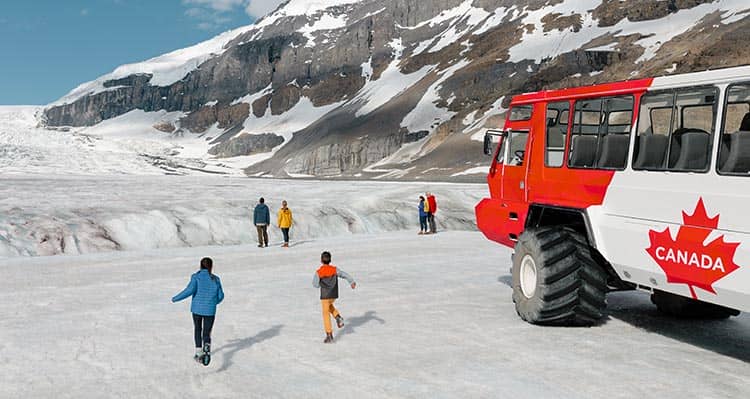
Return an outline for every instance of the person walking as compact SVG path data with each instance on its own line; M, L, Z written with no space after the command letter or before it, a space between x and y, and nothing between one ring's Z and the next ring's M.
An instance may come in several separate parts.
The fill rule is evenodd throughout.
M291 227L293 223L292 211L288 208L287 200L282 200L282 206L278 213L278 218L277 222L278 226L281 230L283 235L284 243L281 247L288 248L289 246L289 232Z
M425 199L422 195L418 198L420 199L418 207L419 213L420 230L419 235L422 235L428 232L427 213L425 210Z
M427 219L429 226L429 234L436 234L436 228L435 215L437 211L437 203L435 197L432 193L428 192L426 194L426 198L429 210L428 214Z
M351 276L342 270L330 264L331 262L331 256L330 252L326 251L321 254L321 266L316 272L313 279L313 286L320 289L320 296L325 334L324 343L333 343L333 337L330 316L334 316L338 328L344 327L344 320L337 309L334 306L334 302L338 297L338 278L345 278L350 285L352 289L356 289L356 283Z
M192 296L191 310L194 326L195 354L193 359L206 365L210 362L210 350L212 329L214 324L217 305L223 301L224 295L220 278L212 273L213 261L207 257L200 260L200 270L192 275L186 288L172 298L173 304Z
M268 233L267 229L270 222L270 212L268 206L264 203L265 201L263 197L261 197L258 204L255 206L253 219L257 230L259 243L258 247L268 247Z

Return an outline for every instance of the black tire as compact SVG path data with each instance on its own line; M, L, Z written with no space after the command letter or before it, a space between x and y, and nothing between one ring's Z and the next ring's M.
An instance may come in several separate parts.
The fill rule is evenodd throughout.
M601 319L606 305L607 276L603 269L593 259L590 247L584 237L571 229L556 227L544 227L525 231L516 243L512 269L513 297L517 312L522 319L532 324L564 326L589 326ZM536 286L529 298L524 294L521 284L521 264L528 255L536 265Z
M739 315L740 311L722 306L685 297L658 290L655 290L651 296L651 300L656 306L659 312L672 316L681 318L704 319L725 319L730 317Z

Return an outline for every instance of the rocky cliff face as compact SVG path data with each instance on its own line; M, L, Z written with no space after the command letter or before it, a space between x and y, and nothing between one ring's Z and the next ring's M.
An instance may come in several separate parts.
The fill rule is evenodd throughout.
M179 112L181 116L171 129L181 134L202 134L210 129L211 155L226 157L264 153L269 155L246 167L249 174L420 178L445 178L483 163L477 133L487 126L500 126L504 106L515 93L750 63L750 54L743 48L750 38L750 4L737 0L640 0L624 2L617 0L332 0L329 7L304 6L303 0L291 0L257 23L201 47L164 56L168 60L181 60L168 72L144 63L121 69L81 87L44 111L47 126L89 126L138 110ZM210 46L212 53L192 54ZM473 176L457 175L456 180Z

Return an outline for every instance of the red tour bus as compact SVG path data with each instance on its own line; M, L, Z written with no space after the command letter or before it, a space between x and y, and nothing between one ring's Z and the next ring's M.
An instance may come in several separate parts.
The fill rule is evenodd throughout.
M490 194L476 206L477 225L487 238L515 249L512 264L513 297L519 316L531 323L557 325L589 325L601 318L606 305L605 294L613 290L645 288L660 311L680 316L726 317L750 310L750 112L750 65L734 68L518 95L512 99L503 130L485 135L485 153L494 157L487 178Z

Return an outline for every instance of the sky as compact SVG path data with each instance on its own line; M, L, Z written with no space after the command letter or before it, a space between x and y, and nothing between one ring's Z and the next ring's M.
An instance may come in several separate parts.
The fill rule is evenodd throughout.
M80 84L112 71L119 65L140 61L201 42L229 29L247 25L276 8L284 0L33 0L17 1L3 0L0 4L0 105L43 105L58 99Z

